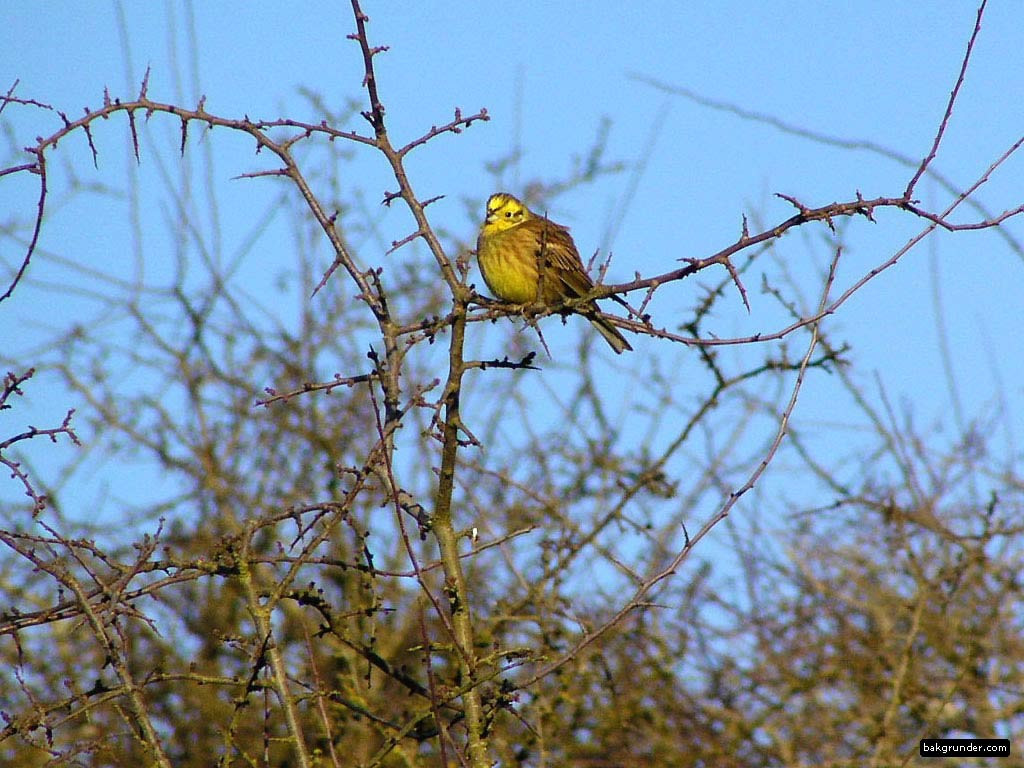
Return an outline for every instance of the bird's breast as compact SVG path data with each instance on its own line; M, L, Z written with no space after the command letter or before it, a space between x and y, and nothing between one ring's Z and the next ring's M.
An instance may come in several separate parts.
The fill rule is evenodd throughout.
M527 235L525 243L523 237L516 237L516 229L492 234L482 234L478 241L478 260L486 285L496 297L503 300L518 303L531 303L537 300L537 279L536 262L533 250L535 239L527 233L517 233Z

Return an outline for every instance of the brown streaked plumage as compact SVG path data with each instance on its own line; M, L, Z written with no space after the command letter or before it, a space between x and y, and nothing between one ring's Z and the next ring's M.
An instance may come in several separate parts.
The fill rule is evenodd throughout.
M522 304L539 303L548 306L556 306L568 300L586 295L593 289L594 283L586 272L568 228L532 212L518 199L508 193L497 193L488 198L486 216L478 238L477 251L481 271L490 290L500 299ZM586 316L616 353L632 349L627 340L600 312L595 301L574 307L574 311Z

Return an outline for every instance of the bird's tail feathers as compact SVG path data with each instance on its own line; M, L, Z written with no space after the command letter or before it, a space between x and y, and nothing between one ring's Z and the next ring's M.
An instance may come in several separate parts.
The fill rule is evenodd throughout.
M632 347L623 335L606 319L598 315L589 316L590 321L596 329L616 353L620 354L624 351L632 351Z

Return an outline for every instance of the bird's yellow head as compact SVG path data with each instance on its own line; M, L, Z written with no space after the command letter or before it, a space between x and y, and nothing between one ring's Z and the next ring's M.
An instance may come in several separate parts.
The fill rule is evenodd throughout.
M533 215L525 205L515 197L506 193L497 193L490 196L486 205L486 217L482 230L488 233L495 233L512 228L530 219Z

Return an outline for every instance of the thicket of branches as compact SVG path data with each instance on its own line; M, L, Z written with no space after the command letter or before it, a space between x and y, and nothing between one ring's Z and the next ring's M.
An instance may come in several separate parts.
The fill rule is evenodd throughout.
M1024 205L954 224L953 212L976 205L976 189L1021 146L1024 136L939 210L924 208L914 194L941 148L980 27L984 4L933 143L891 196L815 205L791 197L792 217L743 231L717 253L594 291L622 296L633 309L620 325L647 338L649 350L683 349L703 366L704 378L682 385L662 351L612 363L585 340L572 361L546 356L542 334L560 308L527 314L476 292L469 235L439 231L405 166L408 156L488 119L486 111L462 114L403 145L393 145L374 71L377 48L358 0L352 0L353 38L364 68L364 130L351 130L352 115L326 113L323 122L244 120L151 98L146 81L132 98L107 97L77 120L11 87L0 109L37 110L62 123L0 172L0 184L31 173L40 190L32 217L2 234L21 247L0 304L32 279L54 157L82 163L72 136L82 137L92 157L121 124L140 163L140 136L159 120L180 125L180 157L188 163L197 136L243 135L265 164L236 174L279 185L299 240L328 243L333 264L302 248L291 277L304 288L297 329L257 302L191 226L181 225L179 268L167 282L126 281L89 264L107 323L57 330L33 360L11 360L0 398L7 425L17 422L20 395L60 384L70 401L63 424L0 435L0 458L26 502L6 506L0 525L0 762L10 765L308 766L499 765L901 765L911 763L923 736L1020 737L1024 628L1019 607L1024 480L1013 465L994 464L979 424L951 450L934 450L913 425L864 392L850 369L851 349L828 332L827 318L936 230L997 230ZM159 467L173 491L158 501L135 501L129 526L62 494L60 479L18 453L46 439L80 446L68 472L127 472L132 463ZM790 417L818 374L840 380L874 435L854 476L821 464ZM389 244L350 236L366 222L344 173L347 150L381 155L394 175L384 203L409 209L415 228ZM850 223L882 209L920 220L919 234L851 281L836 285ZM828 232L816 296L803 300L770 260L779 237L798 226ZM769 272L764 293L790 320L746 338L718 338L704 329L713 312L745 311L747 276ZM757 483L785 450L790 473L820 488L815 502L789 500L786 521L767 530ZM609 170L599 144L576 176L528 184L528 201L540 206ZM657 300L699 274L709 287L684 318L659 314ZM498 349L540 348L541 352L474 357L467 335L499 337ZM721 532L740 569L714 569L708 532ZM624 417L608 389L622 379L631 399Z

